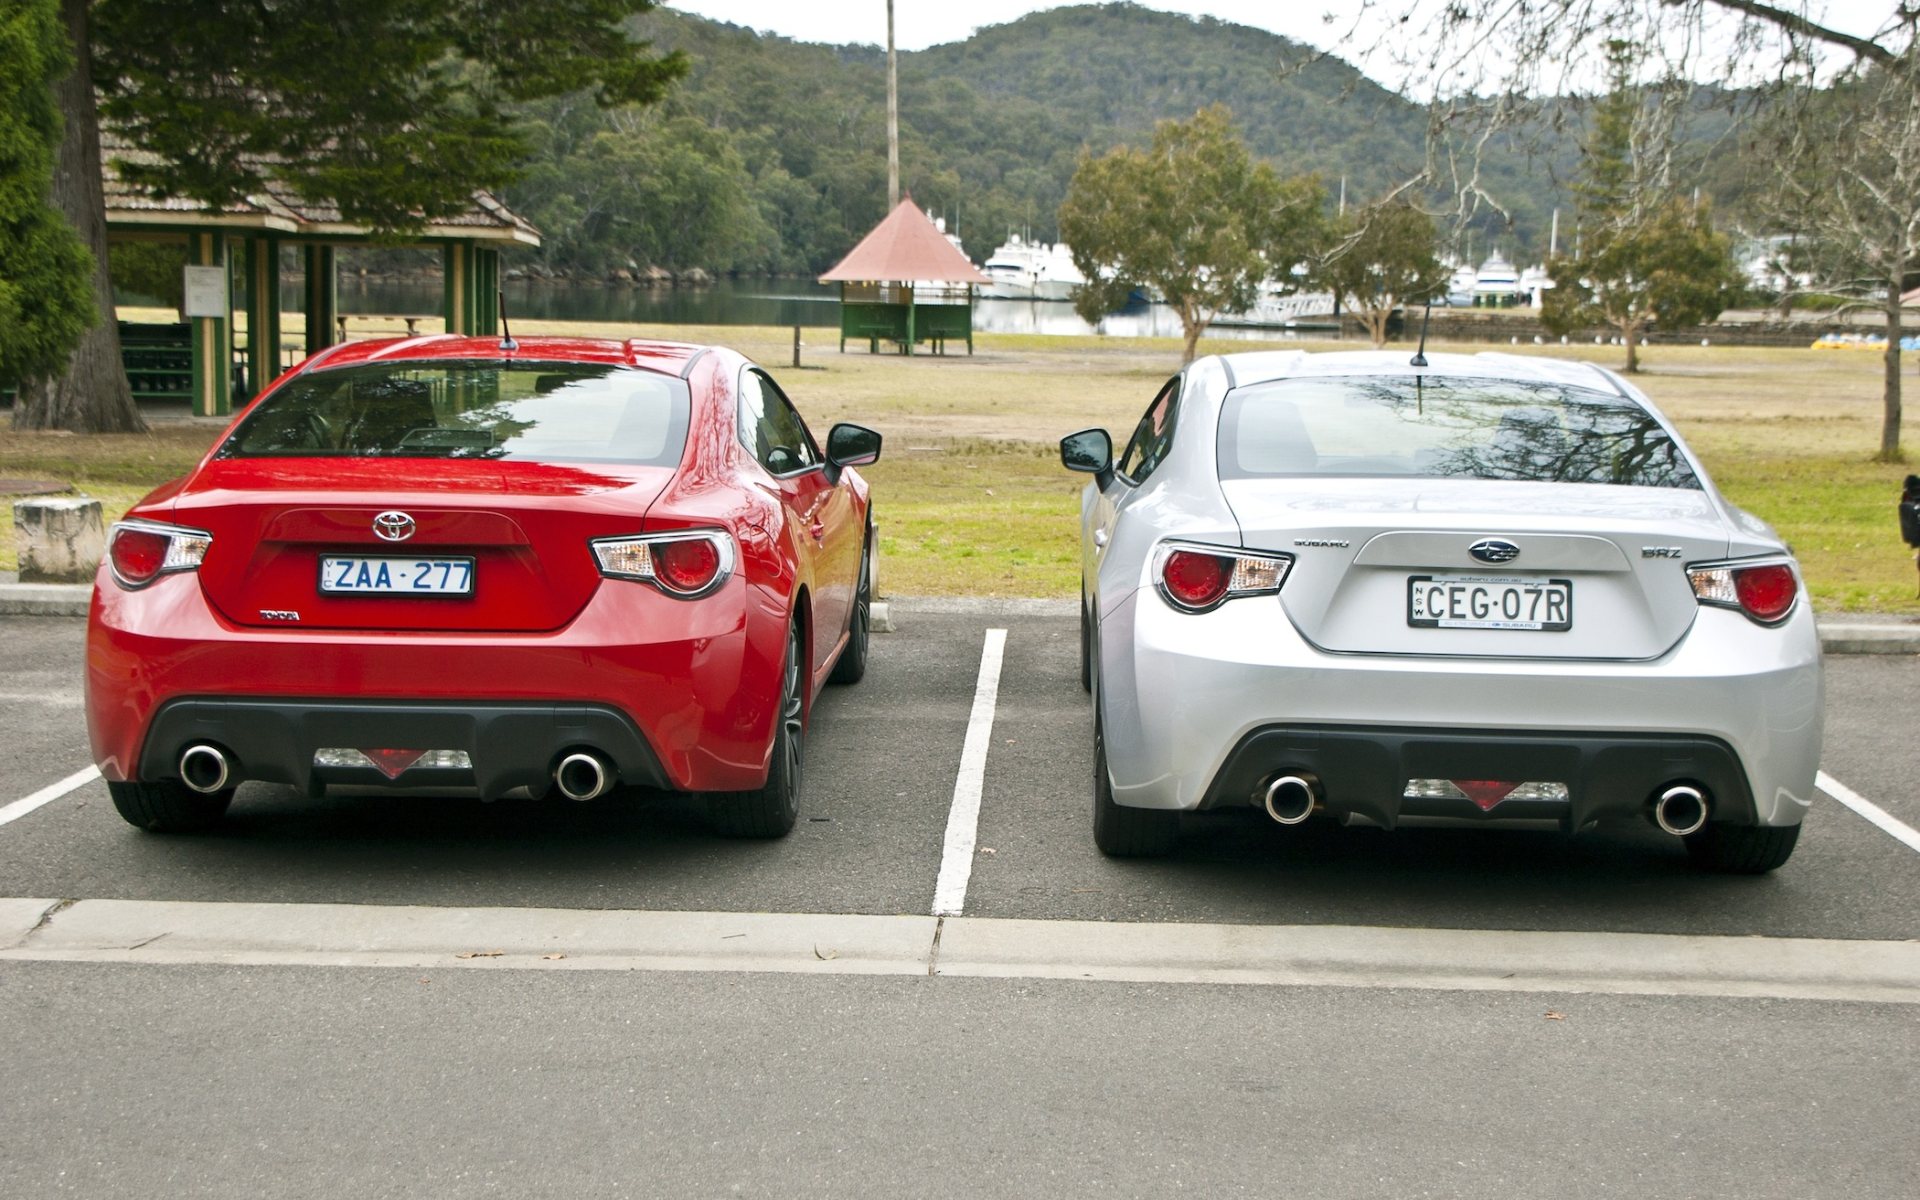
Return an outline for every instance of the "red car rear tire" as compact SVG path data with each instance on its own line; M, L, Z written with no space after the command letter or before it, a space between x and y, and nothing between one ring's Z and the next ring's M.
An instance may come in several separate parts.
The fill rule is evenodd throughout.
M213 793L197 793L178 781L165 780L154 782L109 782L107 786L115 808L128 823L145 830L162 833L183 833L204 831L218 824L223 818L234 796L234 789L229 788Z
M760 789L715 795L708 800L709 818L715 830L724 836L740 838L775 838L787 835L796 824L803 776L804 715L803 680L804 645L799 625L795 625L789 635L780 706L766 783Z

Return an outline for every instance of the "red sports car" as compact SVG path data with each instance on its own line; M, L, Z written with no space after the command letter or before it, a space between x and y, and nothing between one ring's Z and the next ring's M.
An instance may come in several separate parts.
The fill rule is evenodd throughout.
M150 493L111 529L88 624L87 710L93 749L119 813L142 829L183 832L219 821L240 782L473 788L488 799L522 788L588 801L624 784L705 793L717 828L738 836L782 836L797 820L808 710L825 682L857 682L867 662L873 540L867 485L852 468L878 459L881 435L851 423L834 426L822 451L787 397L764 370L729 349L658 342L444 337L352 343L321 353L276 381L236 419L195 471Z

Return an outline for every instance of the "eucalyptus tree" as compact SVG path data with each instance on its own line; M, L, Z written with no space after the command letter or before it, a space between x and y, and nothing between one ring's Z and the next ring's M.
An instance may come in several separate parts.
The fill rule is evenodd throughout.
M22 380L15 425L93 430L142 428L122 371L106 259L99 130L102 116L143 153L117 165L123 179L156 195L187 197L217 209L236 203L274 178L306 198L334 201L345 219L396 235L466 208L474 191L510 181L528 149L508 106L532 99L586 89L603 106L656 103L688 64L680 55L654 55L625 33L624 22L655 7L654 0L441 0L425 5L386 0L196 0L59 0L72 68L52 88L64 125L52 200L93 251L93 302L100 317L59 367Z
M1323 229L1324 192L1316 177L1282 178L1269 163L1255 161L1235 130L1227 107L1215 104L1187 120L1159 122L1148 149L1121 146L1102 156L1082 155L1059 213L1060 231L1087 283L1075 292L1075 310L1090 323L1119 308L1139 289L1157 295L1180 316L1184 337L1183 362L1193 360L1198 340L1216 315L1251 308L1263 287L1297 288L1293 267L1311 259Z
M1594 110L1582 153L1582 174L1575 186L1583 235L1575 252L1548 265L1554 286L1543 300L1542 322L1556 334L1598 323L1617 329L1625 349L1627 372L1639 371L1639 347L1649 325L1684 326L1714 319L1737 293L1741 279L1733 260L1730 239L1713 229L1706 206L1680 194L1673 170L1673 111L1686 88L1671 78L1640 86L1633 77L1638 48L1618 38L1608 45L1609 89Z
M1384 347L1392 314L1406 304L1433 297L1448 281L1448 272L1436 255L1437 233L1432 216L1408 202L1391 200L1357 209L1335 221L1333 245L1313 271L1313 277L1365 326L1375 348Z

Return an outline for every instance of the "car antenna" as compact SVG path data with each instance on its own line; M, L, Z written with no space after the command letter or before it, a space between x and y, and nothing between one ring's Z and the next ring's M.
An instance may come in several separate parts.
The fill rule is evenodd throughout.
M506 302L503 288L497 290L498 305L502 335L499 348L504 353L514 352L519 348L517 343L511 335Z
M1418 348L1410 361L1410 365L1417 368L1429 366L1424 350L1431 315L1432 299L1431 293L1426 302Z

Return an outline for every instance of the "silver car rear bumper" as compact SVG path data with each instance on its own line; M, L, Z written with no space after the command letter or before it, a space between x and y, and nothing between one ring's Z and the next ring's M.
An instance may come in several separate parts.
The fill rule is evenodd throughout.
M1392 824L1401 811L1402 772L1473 766L1500 759L1503 744L1531 770L1570 759L1518 753L1545 745L1577 750L1579 763L1605 759L1608 766L1565 780L1574 793L1559 815L1569 826L1645 804L1642 783L1694 776L1724 746L1736 784L1721 781L1713 819L1770 825L1797 825L1811 800L1821 747L1822 687L1814 619L1804 600L1784 625L1764 629L1733 611L1703 608L1681 642L1657 660L1641 661L1427 658L1326 653L1305 642L1274 598L1238 599L1202 616L1176 612L1146 588L1110 606L1100 620L1098 647L1105 741L1115 802L1132 807L1185 810L1255 802L1239 785L1267 761L1244 750L1264 732L1292 731L1295 746L1315 730L1359 735L1363 745L1343 742L1338 761L1374 764L1371 773L1341 772L1347 783L1328 778L1327 809ZM1421 742L1458 741L1464 731L1487 744L1483 757L1422 758ZM1286 768L1283 738L1271 766ZM1416 745L1411 758L1395 758L1409 739ZM1471 776L1511 779L1510 773Z

